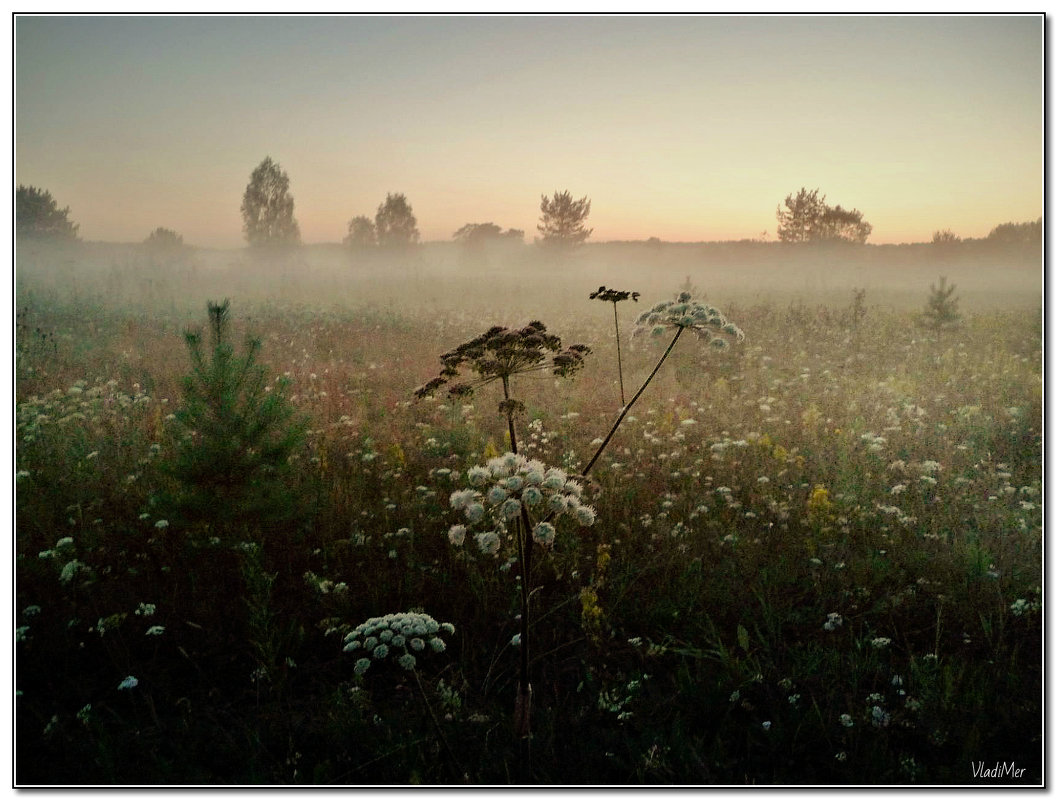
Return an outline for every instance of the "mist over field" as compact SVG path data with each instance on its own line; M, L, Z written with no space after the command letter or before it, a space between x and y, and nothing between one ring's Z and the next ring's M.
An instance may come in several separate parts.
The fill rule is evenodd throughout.
M920 16L202 17L17 15L15 23L14 496L14 786L1042 786L1044 782L1043 15Z
M839 243L814 247L768 243L631 243L593 243L573 252L553 252L530 245L500 245L472 250L455 243L427 243L412 253L357 253L339 245L313 245L279 258L246 250L185 249L178 258L153 256L140 244L88 243L69 254L48 246L21 248L16 279L19 292L55 292L57 297L77 296L117 308L124 304L199 313L207 299L230 297L241 303L307 304L314 307L351 309L379 305L397 313L465 310L499 316L533 314L542 301L551 311L574 312L585 295L602 284L633 288L648 297L672 295L688 280L713 302L828 305L848 303L854 290L867 290L866 303L890 309L922 310L931 285L942 275L958 286L962 305L967 311L1014 307L1042 312L1043 284L1039 248L972 242L945 248L930 244L861 247Z

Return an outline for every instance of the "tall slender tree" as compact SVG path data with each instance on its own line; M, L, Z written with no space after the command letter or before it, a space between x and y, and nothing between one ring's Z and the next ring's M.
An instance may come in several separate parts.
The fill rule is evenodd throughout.
M289 189L289 178L279 165L267 156L252 173L244 194L241 209L244 223L243 230L248 244L254 248L270 249L294 246L300 244L300 229L294 217L294 201Z
M387 194L386 200L377 208L375 220L375 233L379 247L390 249L408 248L418 243L420 235L417 226L417 221L404 194Z

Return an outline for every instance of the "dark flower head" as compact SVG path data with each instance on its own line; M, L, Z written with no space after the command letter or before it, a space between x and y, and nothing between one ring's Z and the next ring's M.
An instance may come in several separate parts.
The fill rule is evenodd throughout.
M589 346L576 344L563 349L560 338L547 332L545 325L539 321L533 321L519 329L495 326L441 356L442 369L439 375L415 391L415 396L420 399L431 396L439 389L465 370L476 374L476 379L450 386L449 395L468 396L477 388L493 381L505 379L520 373L549 370L558 376L569 377L583 366L584 357L591 352Z
M605 287L600 285L599 289L590 294L590 299L598 299L602 301L615 303L626 300L630 297L634 302L638 302L640 292L628 291L623 291Z

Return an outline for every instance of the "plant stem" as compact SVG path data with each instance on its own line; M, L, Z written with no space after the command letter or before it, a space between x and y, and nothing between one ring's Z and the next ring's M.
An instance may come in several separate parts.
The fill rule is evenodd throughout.
M617 302L614 300L613 305L614 309L615 333L617 348L619 375L619 382L622 406L625 407L625 398L623 384L623 376L620 343L620 339L617 309Z
M467 781L468 777L451 747L425 692L421 679L417 670L413 670L422 698L444 747L450 760L450 765L455 772L458 781Z
M621 412L610 431L585 468L581 471L581 475L586 476L598 459L616 432L620 424L628 412L644 391L659 370L678 340L684 329L683 327L678 327L675 335L668 347L653 370L628 404L622 408Z
M511 450L513 453L517 454L518 450L513 415L509 408L506 413ZM509 376L503 374L502 383L505 403L510 401L509 388Z
M521 604L520 629L520 659L518 692L515 709L515 733L520 738L528 738L530 734L530 711L531 689L529 678L529 652L528 648L529 606L529 586L531 566L531 542L529 538L531 529L528 513L523 504L518 522L516 538L521 572L520 600ZM512 452L517 454L517 443L513 415L508 406L507 416ZM502 376L505 403L510 401L508 376Z

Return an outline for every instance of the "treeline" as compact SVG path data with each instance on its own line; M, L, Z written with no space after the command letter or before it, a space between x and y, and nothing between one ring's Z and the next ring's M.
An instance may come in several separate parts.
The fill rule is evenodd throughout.
M255 251L283 251L302 245L288 174L268 156L252 172L242 199L243 234L248 246ZM865 245L873 229L861 211L828 204L819 189L802 189L787 196L776 209L778 243L805 245L841 243ZM418 222L408 198L402 193L388 193L371 217L361 213L350 218L342 244L352 253L407 250L422 244ZM78 242L79 226L70 219L70 207L61 208L48 190L19 184L16 191L16 233L19 241ZM568 190L541 196L539 221L534 244L550 248L569 249L585 244L594 230L585 225L591 210L591 200L586 196L576 200ZM984 239L962 238L950 229L935 230L930 244L945 251L983 242L1002 246L1039 247L1044 239L1042 217L1034 221L999 223ZM525 231L488 222L469 222L452 233L452 240L470 252L525 243ZM185 247L182 235L168 228L158 227L142 242L150 254L168 256L181 253ZM741 243L768 243L768 231L763 231L759 238L737 240ZM667 244L655 236L641 243L652 247Z

